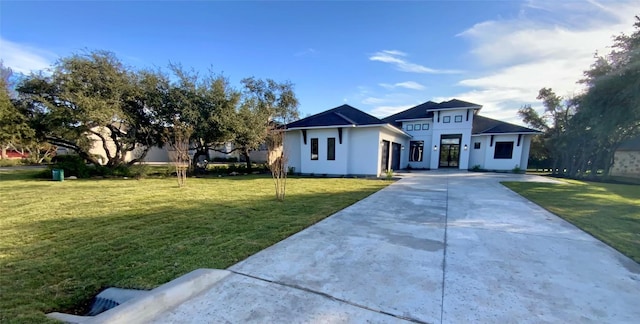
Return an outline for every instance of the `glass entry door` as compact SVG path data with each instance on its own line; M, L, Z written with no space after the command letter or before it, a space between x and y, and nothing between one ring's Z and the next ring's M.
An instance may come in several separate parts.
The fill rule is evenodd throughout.
M460 153L460 147L461 135L443 135L441 138L440 144L439 167L445 168L448 167L459 167Z

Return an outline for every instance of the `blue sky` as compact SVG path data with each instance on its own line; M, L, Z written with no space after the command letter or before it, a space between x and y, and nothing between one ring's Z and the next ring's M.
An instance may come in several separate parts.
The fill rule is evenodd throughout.
M139 68L166 67L169 61L203 71L223 72L237 87L240 79L250 76L293 82L300 101L300 111L304 117L345 103L381 117L429 100L446 100L454 97L483 105L482 115L519 123L516 110L525 104L539 105L535 98L540 87L552 87L560 95L569 96L582 90L576 82L593 61L594 51L606 52L612 35L632 31L633 16L640 13L638 1L442 1L402 2L334 1L312 2L225 2L203 1L194 2L54 1L40 2L3 0L0 4L0 59L15 71L26 73L48 67L58 58L87 49L102 49L112 51L126 64Z

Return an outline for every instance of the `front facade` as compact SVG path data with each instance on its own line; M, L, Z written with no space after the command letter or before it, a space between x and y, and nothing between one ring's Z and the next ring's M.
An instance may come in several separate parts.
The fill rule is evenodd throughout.
M287 126L285 146L288 156L288 164L296 173L324 175L362 175L379 176L387 170L412 169L436 169L441 168L501 170L526 169L531 138L538 131L477 115L482 106L454 99L443 103L428 102L382 119L376 118L348 105L344 105L292 123Z

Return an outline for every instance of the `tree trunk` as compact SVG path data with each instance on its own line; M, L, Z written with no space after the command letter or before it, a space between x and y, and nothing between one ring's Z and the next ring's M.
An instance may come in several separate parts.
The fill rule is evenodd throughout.
M6 148L3 144L0 150L0 159L5 159L7 155Z
M252 166L250 156L250 150L248 149L243 149L242 152L243 156L245 157L247 170L249 172L251 172L252 168Z

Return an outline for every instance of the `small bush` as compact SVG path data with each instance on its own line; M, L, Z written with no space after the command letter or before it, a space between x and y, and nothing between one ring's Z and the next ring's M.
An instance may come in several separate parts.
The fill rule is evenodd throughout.
M0 159L0 167L9 167L14 166L21 165L23 164L21 160L19 159Z
M477 165L474 165L471 170L474 171L481 171L481 167L478 163Z
M90 167L85 163L84 159L77 155L62 155L62 156L56 156L55 163L49 168L54 169L63 169L64 171L65 177L71 176L75 176L79 178L88 178L91 174Z

